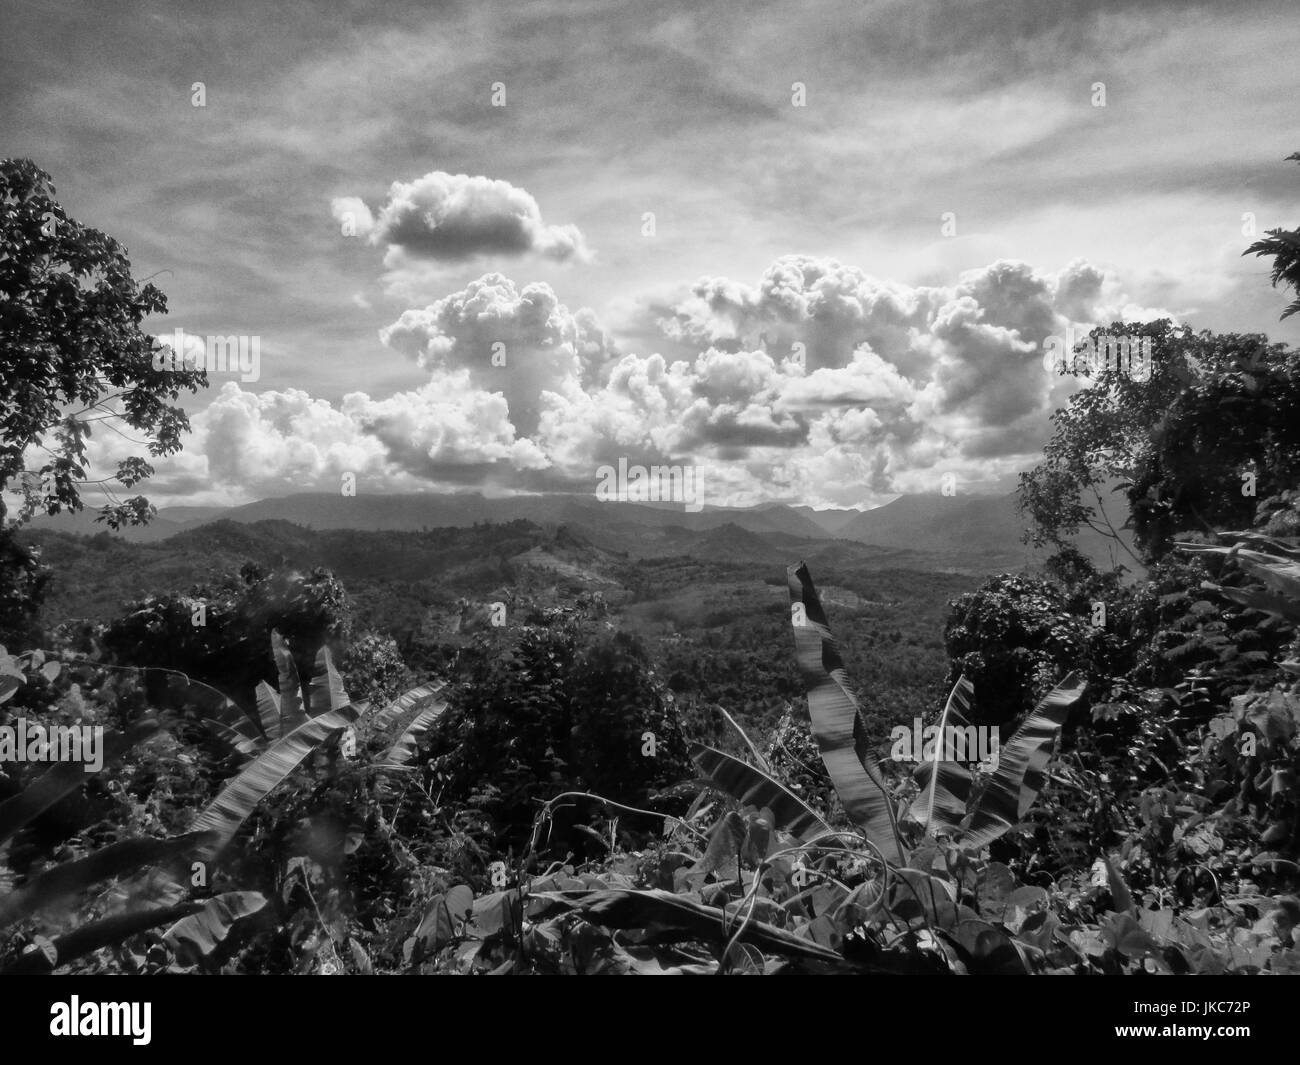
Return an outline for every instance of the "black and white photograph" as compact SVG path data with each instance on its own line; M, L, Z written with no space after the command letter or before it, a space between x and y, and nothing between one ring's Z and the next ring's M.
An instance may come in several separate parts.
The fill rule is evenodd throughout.
M256 2L0 1L0 975L47 976L34 1036L150 1044L148 996L178 981L77 983L105 976L1300 976L1300 8L1290 1L1022 0ZM1147 981L1115 987L1079 1044L1251 1041L1253 983ZM925 1029L926 995L876 980Z

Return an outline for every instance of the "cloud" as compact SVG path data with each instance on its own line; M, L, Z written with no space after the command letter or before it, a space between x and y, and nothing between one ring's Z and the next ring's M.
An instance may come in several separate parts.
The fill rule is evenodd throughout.
M504 397L474 388L466 371L436 374L426 385L376 400L361 392L347 394L337 406L298 390L249 392L233 381L222 386L206 409L191 417L193 432L178 455L154 461L158 473L145 485L149 497L227 503L307 491L339 491L345 474L352 474L359 493L404 492L478 485L496 469L514 473L544 469L551 463L532 441L517 438ZM93 468L111 470L122 457L139 450L112 433L94 437Z
M331 212L334 218L340 225L342 232L346 235L366 236L372 232L374 225L374 218L368 206L358 197L336 197L331 202Z
M405 311L397 321L379 331L383 344L415 360L433 373L463 371L476 389L504 394L514 425L525 435L536 430L546 392L570 394L592 385L614 352L613 342L589 309L570 313L547 283L534 283L519 289L508 277L492 272L429 306Z
M434 170L411 182L393 182L386 201L375 217L358 197L336 197L331 205L335 220L352 219L356 235L365 235L370 243L387 247L386 264L395 266L402 258L453 263L464 262L486 256L521 256L529 253L560 262L589 260L592 256L579 229L573 225L545 225L537 201L528 192L505 181Z
M343 399L342 411L358 432L382 444L387 459L405 472L428 481L457 480L456 470L473 471L475 480L487 468L501 463L516 471L545 469L551 462L532 441L516 438L505 398L499 393L490 393L474 387L468 370L440 372L426 385L376 401L362 393L350 394Z
M1005 259L966 273L950 285L912 286L885 282L832 260L792 255L773 262L755 284L709 277L641 308L666 342L689 357L623 352L590 309L569 309L546 282L519 285L501 273L488 273L425 307L409 308L379 333L382 344L429 375L419 386L379 398L353 391L336 406L293 389L252 394L229 382L194 420L198 448L212 483L253 496L336 486L346 471L375 491L472 485L593 489L598 467L624 457L633 463L690 463L707 471L708 502L750 503L779 498L843 505L872 504L900 491L935 491L946 473L968 488L993 488L1031 461L1050 431L1048 416L1080 382L1045 370L1042 356L1049 337L1102 324L1129 302L1115 278L1081 260L1052 275Z
M343 473L382 478L388 460L382 442L358 431L357 423L332 405L295 388L282 391L270 390L257 394L243 390L234 382L225 383L209 407L194 419L197 450L207 459L208 475L215 484L241 487L253 497L274 493L339 487Z

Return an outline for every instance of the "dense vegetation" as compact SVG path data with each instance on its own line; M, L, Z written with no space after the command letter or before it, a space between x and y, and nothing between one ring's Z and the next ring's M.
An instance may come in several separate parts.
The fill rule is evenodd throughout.
M1029 537L1060 548L1043 571L969 577L873 569L854 560L780 572L695 558L631 559L595 547L577 531L520 523L417 534L316 533L291 526L211 526L155 546L6 530L0 726L39 738L0 761L0 971L331 973L1300 973L1300 637L1300 406L1296 353L1257 337L1200 335L1154 322L1156 364L1146 381L1102 372L1059 413L1041 464L1022 482ZM1116 481L1129 502L1143 575L1099 571L1069 546L1090 494ZM43 736L102 728L99 771L39 759ZM991 759L950 755L932 736L978 736L995 747ZM26 200L47 195L30 175L6 203L25 234ZM1211 461L1184 461L1206 441L1224 445ZM74 506L71 475L53 488ZM135 291L115 258L117 287Z

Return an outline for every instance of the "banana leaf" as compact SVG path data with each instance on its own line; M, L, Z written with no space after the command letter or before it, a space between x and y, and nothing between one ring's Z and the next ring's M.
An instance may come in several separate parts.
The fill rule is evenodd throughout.
M346 706L308 720L272 745L251 764L241 771L200 814L191 827L191 832L209 832L213 834L195 853L198 860L211 861L224 849L256 807L275 787L291 774L312 751L357 719L355 707Z
M303 723L308 718L303 703L301 683L295 662L287 643L278 631L273 630L271 634L272 652L277 668L280 697L281 726L280 733L282 738Z
M421 710L411 722L407 725L399 739L391 746L381 760L383 765L403 765L413 756L421 739L447 708L447 702L438 701Z
M202 908L202 903L191 901L172 906L119 914L90 923L52 940L53 957L40 950L25 953L5 969L0 971L0 975L37 974L52 972L56 968L92 951L116 944L131 936L163 924L170 924Z
M225 941L238 923L264 909L268 901L260 892L234 891L215 896L204 901L201 909L180 919L165 932L162 937L183 965L194 964L211 956Z
M768 774L725 753L698 743L692 743L689 754L700 773L716 787L745 805L771 809L776 820L774 827L787 831L802 842L819 834L832 832L829 826L799 798Z
M938 723L938 738L933 759L922 760L915 769L914 776L920 790L910 809L911 816L922 825L927 835L932 834L935 828L946 830L951 837L956 835L965 816L972 787L972 776L966 766L956 761L947 760L946 741L950 728L963 729L970 727L966 717L974 685L963 675L954 685Z
M167 839L141 838L124 840L104 847L85 858L63 863L29 878L23 886L0 898L0 929L42 909L55 905L69 896L84 890L99 882L131 873L146 865L161 865L184 853L201 840L196 834Z
M830 777L847 814L879 849L887 862L902 865L906 855L899 834L893 801L871 759L867 726L855 694L851 690L841 657L806 565L802 563L787 569L797 661L806 691L813 732Z
M645 942L663 943L697 939L719 944L727 942L742 926L734 914L724 926L724 911L687 897L656 889L646 890L611 888L578 893L534 893L530 897L541 900L550 907L568 910L601 927L640 930ZM825 947L764 922L751 919L738 941L753 945L765 953L779 954L785 957L824 963L840 970L849 967L842 956Z
M275 690L265 681L259 681L255 691L257 709L263 734L269 740L281 739L281 700Z
M719 704L714 704L716 709L720 712L740 737L754 760L754 764L765 774L771 774L771 769L768 763L756 746L728 711Z
M0 804L0 844L8 839L24 826L81 786L89 776L81 762L60 762L55 764L21 792ZM160 728L155 720L137 722L123 733L103 733L101 750L104 768L114 763L135 745L154 735Z
M322 647L318 650L315 665L315 670L310 687L311 715L316 716L337 710L350 703L341 678L334 665L328 648Z
M1016 825L1032 805L1042 787L1051 753L1070 708L1083 694L1086 682L1078 673L1072 672L1046 696L1026 718L1008 742L1001 746L997 768L988 781L961 839L962 846L971 849L981 849Z
M444 685L442 682L431 683L411 689L388 704L373 717L372 722L375 728L382 729L389 727L411 710L436 696Z

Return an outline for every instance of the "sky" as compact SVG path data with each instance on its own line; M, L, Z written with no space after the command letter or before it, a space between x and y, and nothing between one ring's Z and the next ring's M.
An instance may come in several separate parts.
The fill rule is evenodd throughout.
M166 292L170 313L146 323L153 334L257 338L257 374L213 370L209 389L185 403L194 427L181 454L160 461L143 490L155 504L230 504L354 482L357 491L594 492L602 464L693 464L707 503L875 506L907 491L1009 491L1050 435L1050 415L1080 383L1044 368L1048 338L1153 317L1300 344L1300 317L1278 322L1288 297L1268 284L1268 260L1241 257L1253 232L1300 224L1300 126L1300 15L1291 1L1232 3L875 0L690 4L547 0L525 3L0 3L0 155L32 158L50 174L66 212L123 242L135 274ZM141 448L103 430L92 439L97 471Z

